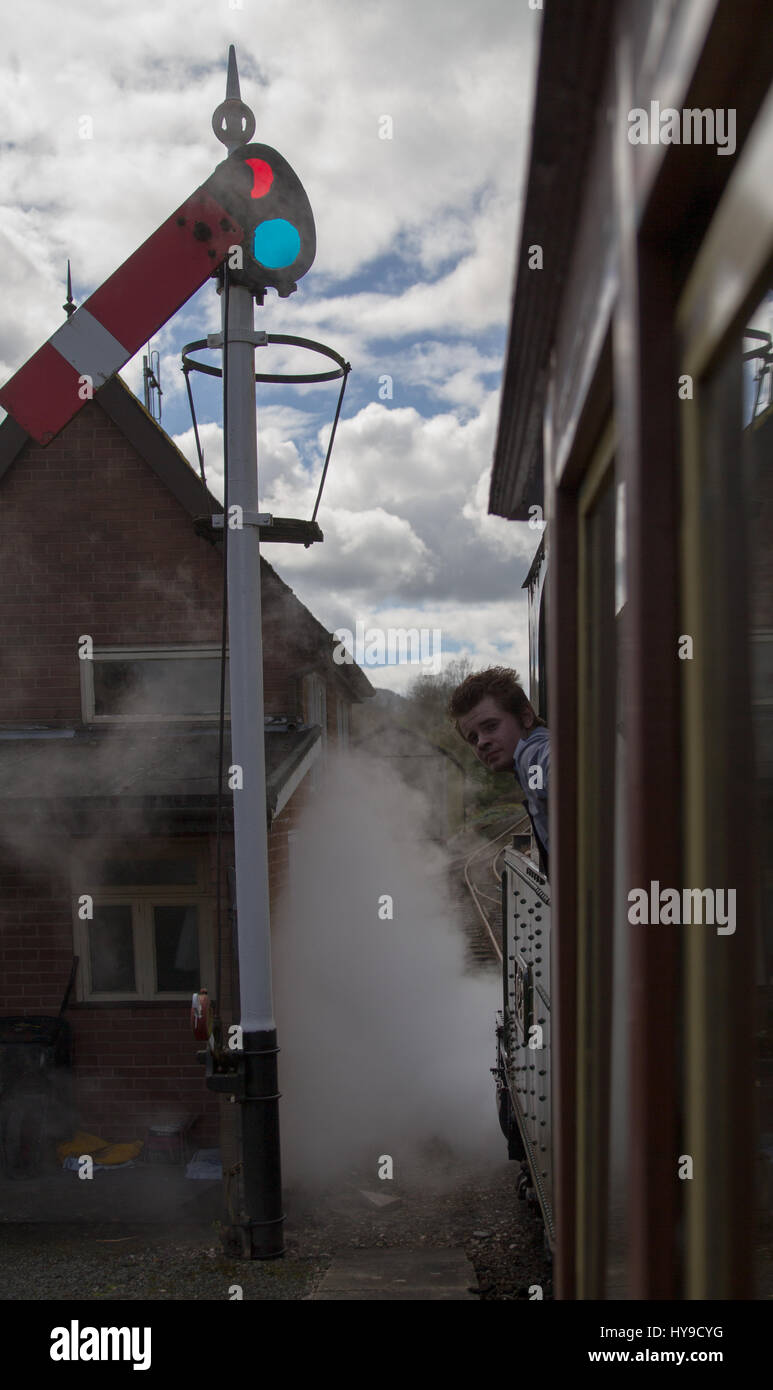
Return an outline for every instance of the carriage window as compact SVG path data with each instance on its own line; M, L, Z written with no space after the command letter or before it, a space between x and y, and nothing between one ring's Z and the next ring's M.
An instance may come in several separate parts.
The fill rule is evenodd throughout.
M722 1194L738 1171L755 1191L755 1277L757 1298L773 1294L773 695L771 671L773 620L773 417L773 295L769 292L705 372L698 396L699 447L694 487L687 494L685 536L694 556L695 655L685 729L691 749L687 765L688 844L687 871L700 886L728 891L722 934L683 930L687 977L695 1007L711 1001L711 1028L687 1030L690 1065L721 1084L728 1141L711 1146L715 1184L686 1193L688 1231L698 1232L701 1244L690 1266L689 1297L703 1289L700 1266L724 1268ZM704 1121L696 1091L687 1095L685 1153L700 1145ZM746 1136L743 1110L755 1096L756 1125Z
M756 708L773 706L773 630L759 629L751 632L752 650L751 658L752 676L752 703Z
M626 578L625 574L626 554L626 520L625 483L623 479L616 484L615 546L615 616L621 611L626 601Z
M757 802L759 821L757 907L756 915L757 949L756 1089L759 1097L756 1163L758 1186L757 1278L759 1294L770 1296L773 1277L769 1252L773 1235L773 550L771 546L773 526L773 290L767 294L748 324L743 341L743 474L748 533L749 599L748 618L750 697Z
M743 424L744 452L742 465L748 532L749 599L748 618L750 696L758 802L761 816L758 983L765 992L760 1020L762 1040L767 1040L767 1057L773 1056L773 1020L771 1016L773 976L773 551L770 544L773 533L773 290L769 291L750 319L743 337ZM773 1142L773 1081L761 1085L765 1127ZM773 1153L769 1164L773 1174Z

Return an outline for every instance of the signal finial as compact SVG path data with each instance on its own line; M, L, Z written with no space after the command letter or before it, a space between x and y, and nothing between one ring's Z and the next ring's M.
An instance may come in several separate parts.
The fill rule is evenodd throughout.
M212 120L212 127L216 136L228 149L229 153L250 141L254 133L256 124L253 112L241 99L238 72L234 45L229 45L226 93L226 99L216 107Z
M232 43L229 47L228 58L227 80L226 93L226 100L241 100L238 70L235 51L235 47Z
M68 320L75 311L76 306L72 297L71 272L70 261L68 258L67 267L67 298L65 304L62 306L66 313Z

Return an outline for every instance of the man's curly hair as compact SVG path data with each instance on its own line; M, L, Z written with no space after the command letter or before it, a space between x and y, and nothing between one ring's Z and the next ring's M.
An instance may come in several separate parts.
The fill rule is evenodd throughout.
M487 695L494 698L502 710L515 716L522 721L522 715L530 711L534 716L534 727L545 726L545 721L538 717L523 689L517 672L511 668L493 667L478 673L471 674L452 692L447 709L448 716L459 733L458 719L470 713Z

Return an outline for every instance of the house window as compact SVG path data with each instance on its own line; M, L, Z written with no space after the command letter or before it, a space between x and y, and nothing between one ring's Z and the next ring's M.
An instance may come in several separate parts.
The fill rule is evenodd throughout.
M219 718L221 649L216 644L159 646L94 648L93 659L79 660L82 712L85 723L148 721L210 721ZM229 668L226 660L225 712L228 719L230 708Z
M80 958L79 997L84 1001L122 1001L190 999L191 994L212 978L211 904L205 892L203 845L141 847L135 853L122 846L72 870L72 885L75 919L75 949Z
M320 725L323 743L327 738L327 719L326 690L325 683L319 675L311 674L304 677L304 714L305 722L310 725Z
M100 904L95 907L92 921L88 930L89 960L92 988L95 993L110 993L116 991L133 995L137 993L133 935L133 914L131 905L114 905Z
M155 987L159 993L189 992L199 988L200 967L198 941L198 910L196 905L178 905L162 904L153 906L153 943L156 970Z

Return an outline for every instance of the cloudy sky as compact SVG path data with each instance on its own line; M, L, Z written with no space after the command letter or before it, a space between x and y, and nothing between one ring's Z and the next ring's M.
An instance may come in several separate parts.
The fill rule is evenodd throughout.
M147 0L78 0L74 5L28 0L5 10L1 77L0 380L6 380L63 321L65 261L72 260L74 297L79 304L209 175L225 153L211 132L211 112L224 95L228 43L236 44L243 97L257 116L255 139L279 149L301 178L311 201L317 228L317 259L292 298L281 300L270 290L255 326L321 340L343 354L353 366L319 517L326 543L312 547L266 546L265 555L326 627L439 628L444 661L466 653L478 664L511 663L527 676L525 608L521 587L538 536L529 527L486 515L525 169L540 13L525 0L332 0L167 0L160 6ZM279 515L310 516L339 388L338 383L303 388L258 386L260 506ZM152 341L160 353L164 426L192 462L195 454L180 362L180 346L219 328L220 299L209 281ZM222 496L222 415L218 384L199 375L193 381L209 483ZM302 362L269 347L257 355L262 370L320 370L320 358ZM418 667L396 666L367 670L375 684L403 691ZM121 373L140 395L141 352Z

